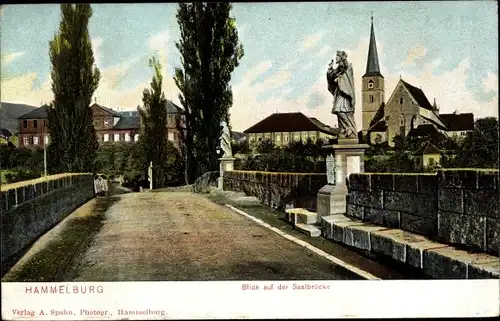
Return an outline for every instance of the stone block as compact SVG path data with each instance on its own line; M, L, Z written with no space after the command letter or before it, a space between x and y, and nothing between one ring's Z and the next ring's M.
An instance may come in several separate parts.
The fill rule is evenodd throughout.
M364 207L359 205L349 204L347 204L346 207L346 215L360 219L364 219Z
M433 278L434 279L467 279L467 263L459 259L455 254L453 249L449 247L425 250L423 253L423 268L424 274Z
M302 224L300 223L295 225L295 227L301 232L311 237L317 237L321 236L321 230L320 230L316 227L312 225Z
M385 230L388 228L367 224L361 225L351 225L344 228L344 234L345 244L351 246L355 247L362 250L371 251L371 238L370 234L374 232L379 231Z
M431 241L424 238L424 240L417 242L408 242L406 249L406 263L415 268L423 269L423 254L425 250L447 247L447 246L442 244Z
M498 202L499 204L499 196L498 191L494 190L464 190L465 195L464 208L466 214L470 215L479 216L485 216L490 218L494 218L498 217L499 209Z
M392 228L400 228L400 212L396 211L389 210L383 209L365 208L364 215L364 220L376 224Z
M486 248L487 252L498 256L500 251L500 219L496 219L486 218Z
M323 216L321 219L321 226L323 233L324 237L325 237L332 240L334 239L334 225L339 222L352 222L354 221L344 215L331 215L327 216Z
M6 194L7 210L8 210L16 206L16 196L17 192L16 189L10 189L5 192Z
M8 209L7 197L6 192L0 191L0 208L1 212L7 211Z
M468 265L468 279L498 279L500 276L500 260L496 260L498 261L483 263L472 263Z
M32 200L35 196L35 188L33 184L29 184L24 186L24 202Z
M436 175L435 174L431 175L427 175L421 174L423 175L418 175L418 193L423 194L430 194L434 195L437 193L438 187L438 180Z
M436 218L437 214L437 205L436 198L430 195L424 194L420 194L397 192L384 192L384 208L389 210L405 212L422 216L428 218Z
M497 188L496 181L498 180L499 176L498 172L490 172L478 171L477 173L477 177L478 189L495 189Z
M344 221L342 222L335 222L333 225L333 239L334 241L346 244L345 236L344 231L345 233L345 227L350 226L362 225L365 223L361 222L349 221Z
M407 259L407 245L418 242L422 242L426 239L424 237L400 230L394 229L386 229L388 230L376 231L371 234L371 249L373 252L382 254L392 258L397 261L401 262L406 263Z
M418 234L426 236L432 239L436 238L437 234L437 219L431 219L417 216L402 212L401 215L401 229Z
M351 174L349 177L349 190L363 191L367 191L367 192L371 190L371 175L369 174L362 174L358 173L356 174Z
M464 245L473 249L478 249L485 250L486 248L485 240L486 230L486 217L477 217L450 212L438 211L438 241L448 244Z
M43 187L44 183L38 183L34 185L34 190L35 194L34 196L35 198L40 196L44 194L43 189Z
M438 191L438 206L439 210L443 211L459 213L464 213L464 200L463 189L457 188L449 189L451 188L440 188Z
M404 174L394 174L394 191L396 192L417 193L418 191L418 175Z
M365 207L379 208L379 209L383 208L383 192L381 191L364 192L356 191L351 191L349 194L350 203L356 205L367 206Z
M473 170L441 170L437 172L438 182L439 189L444 188L477 188L477 171Z
M16 204L19 205L23 203L24 201L24 186L22 186L17 188L16 189Z
M394 189L394 174L371 174L371 189L374 190L393 191Z

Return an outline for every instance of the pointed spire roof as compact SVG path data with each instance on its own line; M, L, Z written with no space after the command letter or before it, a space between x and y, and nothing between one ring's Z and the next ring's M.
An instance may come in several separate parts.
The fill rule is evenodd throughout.
M380 71L378 55L375 37L373 22L373 14L371 17L371 31L369 47L368 55L367 60L366 71L363 77L368 76L379 76L383 77Z

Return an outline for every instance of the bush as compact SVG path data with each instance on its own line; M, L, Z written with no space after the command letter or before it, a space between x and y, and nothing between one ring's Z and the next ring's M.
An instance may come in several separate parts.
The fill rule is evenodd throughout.
M6 174L5 177L7 183L12 183L33 179L38 178L41 176L41 172L28 169L15 169Z
M292 172L315 173L324 173L326 170L326 165L323 157L305 156L298 156L285 150L274 150L273 152L265 154L253 155L249 155L246 159L238 160L235 164L235 169L246 170L252 170L276 172Z

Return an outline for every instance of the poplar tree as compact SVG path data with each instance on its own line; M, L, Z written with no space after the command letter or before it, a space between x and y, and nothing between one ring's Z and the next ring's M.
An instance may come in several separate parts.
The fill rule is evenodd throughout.
M147 167L152 161L153 169L153 188L159 188L164 187L166 183L167 165L167 101L162 90L162 82L163 78L161 73L162 67L157 58L154 57L149 60L149 65L153 70L153 76L150 89L145 89L143 93L143 107L138 108L141 119L141 129L140 142L147 161Z
M174 80L181 93L179 97L185 113L185 133L183 151L186 163L188 183L192 183L195 178L206 171L218 171L217 154L216 150L221 132L220 122L224 120L229 124L229 109L233 103L232 90L230 85L231 75L243 56L243 47L239 41L235 20L230 14L232 7L230 3L217 3L180 3L178 8L177 19L180 30L181 37L176 46L181 55L181 67L175 69Z
M88 28L89 19L92 15L92 9L90 4L61 4L61 20L59 30L49 44L50 59L52 66L51 76L54 98L48 110L48 129L50 137L50 143L47 148L49 168L51 172L88 172L93 170L98 145L90 107L92 97L99 84L100 72L94 65L94 58Z

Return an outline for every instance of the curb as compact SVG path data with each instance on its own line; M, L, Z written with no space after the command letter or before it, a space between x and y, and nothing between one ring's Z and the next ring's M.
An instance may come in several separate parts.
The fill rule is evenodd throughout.
M376 254L382 255L421 270L426 275L438 279L498 279L500 275L500 258L483 253L470 253L466 251L457 249L452 246L431 241L423 236L397 229L374 225L350 218L342 214L321 217L323 233L327 239Z
M381 279L367 272L362 270L339 259L319 249L304 241L294 237L284 232L279 229L274 227L269 224L230 205L226 204L225 206L229 208L239 214L244 216L261 225L269 229L287 239L301 246L306 248L319 255L327 259L333 263L340 266L357 275L365 279L370 280L381 280Z

